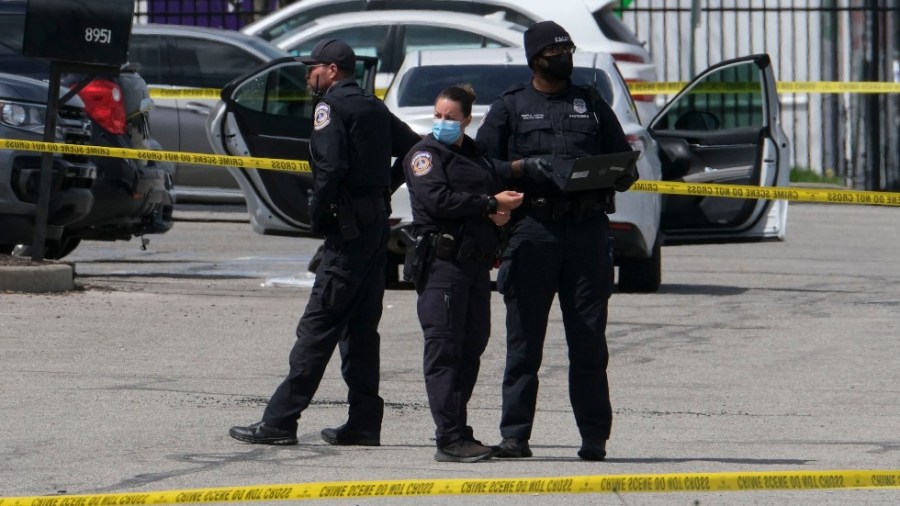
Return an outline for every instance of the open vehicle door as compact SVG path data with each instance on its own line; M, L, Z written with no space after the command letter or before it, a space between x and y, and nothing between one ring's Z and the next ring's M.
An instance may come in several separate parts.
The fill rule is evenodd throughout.
M713 66L702 73L665 106L649 125L650 133L658 143L663 180L671 181L762 186L787 186L789 180L788 141L781 127L775 80L769 55L761 54L726 61ZM726 242L766 238L783 239L785 232L788 201L726 198L720 197L663 195L661 225L664 244L704 242Z
M294 56L275 60L229 83L222 91L222 100L212 112L208 125L208 130L213 147L219 154L283 159L300 162L309 160L309 138L312 130L315 101L307 89L306 78L307 67ZM252 223L256 231L263 234L284 235L309 235L309 226L307 196L313 185L312 173L236 168L229 168L244 193ZM356 78L361 87L370 92L374 90L376 58L358 57ZM295 170L301 164L294 163Z

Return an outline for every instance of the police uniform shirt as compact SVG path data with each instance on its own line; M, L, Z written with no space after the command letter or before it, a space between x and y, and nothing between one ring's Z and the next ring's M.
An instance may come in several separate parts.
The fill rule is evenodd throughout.
M340 187L345 187L352 197L371 195L391 188L391 156L402 157L420 138L406 124L391 113L381 100L359 87L353 78L349 78L338 82L331 86L314 110L313 129L310 138L310 159L314 177L314 190L310 205L311 216L320 219L329 205L337 202Z
M476 249L482 253L495 252L498 242L498 229L486 214L489 198L502 190L502 186L483 147L465 135L461 147L439 143L430 133L408 153L404 162L414 224L418 233L426 231L451 233L459 238L458 233L463 230L463 242L474 241L477 245Z
M492 104L477 134L478 141L484 144L492 158L508 163L497 163L499 174L504 181L514 185L517 189L533 196L557 193L553 183L538 185L526 178L512 179L509 162L520 159L543 156L569 158L626 151L632 151L631 147L614 112L596 91L587 87L570 84L565 92L554 95L538 92L530 82L513 86Z

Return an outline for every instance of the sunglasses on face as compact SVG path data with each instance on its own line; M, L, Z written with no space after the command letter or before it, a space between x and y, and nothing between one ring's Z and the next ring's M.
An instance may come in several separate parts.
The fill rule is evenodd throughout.
M548 47L541 51L541 56L547 57L551 57L560 55L564 53L572 54L576 51L576 46L570 45L558 44L560 45L552 45Z
M322 63L320 64L316 64L307 66L306 71L306 75L307 77L311 75L314 70L318 68L327 66L330 65L326 63Z

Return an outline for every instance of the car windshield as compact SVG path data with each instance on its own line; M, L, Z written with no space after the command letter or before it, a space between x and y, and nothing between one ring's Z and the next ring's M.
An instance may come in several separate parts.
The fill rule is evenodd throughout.
M403 107L432 106L438 94L446 88L457 84L466 83L473 87L477 95L476 104L489 105L507 89L515 84L530 81L532 74L531 69L524 65L456 65L416 67L407 72L403 77L398 87L398 106ZM601 69L581 67L576 67L573 72L572 80L574 84L593 85L608 104L613 105L614 95L609 76Z

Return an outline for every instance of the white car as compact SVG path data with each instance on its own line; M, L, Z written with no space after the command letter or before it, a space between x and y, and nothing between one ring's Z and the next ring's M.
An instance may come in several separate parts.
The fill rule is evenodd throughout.
M627 82L656 82L658 73L651 55L630 29L621 22L614 10L620 5L618 0L367 0L296 0L290 4L243 28L244 33L255 35L267 40L277 39L298 31L325 16L362 11L409 10L431 10L466 13L509 21L526 27L538 21L554 20L568 31L579 48L583 50L607 52L613 56ZM634 96L642 122L646 123L658 112L654 96L643 94ZM398 60L392 72L400 65ZM516 45L522 45L521 38Z
M518 47L523 43L524 28L513 23L467 14L427 11L404 10L400 11L374 11L335 15L319 18L271 42L292 55L309 55L316 44L324 38L336 38L344 40L352 47L357 55L378 58L378 72L376 76L376 89L382 97L408 52L421 49Z
M643 151L638 165L641 179L786 187L789 181L788 142L781 128L775 81L768 55L756 55L725 61L706 70L663 108L647 130L639 124L626 86L609 54L576 52L574 79L594 86L611 104L635 149ZM649 192L630 191L617 195L617 212L611 216L620 291L654 292L661 283L661 246L665 244L783 239L786 230L787 201L661 195ZM306 93L305 64L287 57L233 82L223 91L224 102L216 107L208 123L211 141L220 154L308 160L308 137L312 126L312 100L296 100ZM522 49L419 52L406 61L386 99L392 110L422 134L430 129L433 100L444 87L466 81L474 85L479 96L472 114L483 115L488 104L509 84L530 78ZM245 194L253 228L261 234L310 235L305 195L313 182L309 174L298 175L266 170L231 169ZM395 280L404 249L398 234L411 220L407 193L401 189L394 193L393 203L390 277ZM357 80L371 91L374 81L373 62L365 58Z

